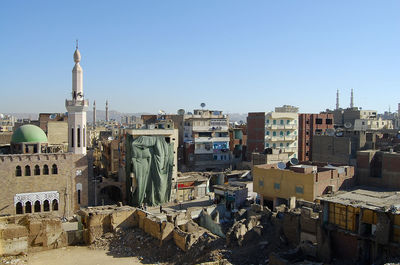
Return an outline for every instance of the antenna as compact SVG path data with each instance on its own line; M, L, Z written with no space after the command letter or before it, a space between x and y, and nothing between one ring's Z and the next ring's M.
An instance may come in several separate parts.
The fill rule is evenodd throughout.
M78 49L78 39L76 39L76 49Z

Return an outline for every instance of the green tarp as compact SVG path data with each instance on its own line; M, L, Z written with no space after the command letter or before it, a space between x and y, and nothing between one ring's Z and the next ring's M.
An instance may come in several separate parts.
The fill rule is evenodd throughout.
M128 202L131 206L139 206L144 203L150 206L158 205L170 201L172 180L173 160L174 156L173 149L173 144L167 142L164 136L140 136L134 139L131 135L127 135L126 156Z

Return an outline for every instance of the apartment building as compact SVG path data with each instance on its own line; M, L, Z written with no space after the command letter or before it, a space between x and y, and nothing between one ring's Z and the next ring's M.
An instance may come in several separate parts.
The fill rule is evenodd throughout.
M256 152L263 152L267 149L277 149L281 153L287 153L289 159L298 157L298 108L293 106L285 105L281 107L276 107L274 112L269 112L267 113L263 112L249 113L247 121L248 127L248 157L251 157L251 153Z
M229 144L230 140L229 133L229 117L225 115L221 111L197 109L192 113L188 113L184 115L184 132L185 158L186 166L199 170L206 169L222 169L230 167L231 159L231 153L229 149Z
M334 128L333 114L321 113L319 114L299 114L299 123L298 132L299 136L298 141L298 159L301 161L307 161L312 160L312 141L314 135L321 135L326 134L327 130Z

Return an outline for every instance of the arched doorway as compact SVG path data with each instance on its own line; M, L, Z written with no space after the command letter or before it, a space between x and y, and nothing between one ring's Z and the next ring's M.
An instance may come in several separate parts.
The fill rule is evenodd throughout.
M106 186L100 190L98 202L99 205L108 205L117 204L117 203L122 201L122 193L120 189L118 187L114 186Z

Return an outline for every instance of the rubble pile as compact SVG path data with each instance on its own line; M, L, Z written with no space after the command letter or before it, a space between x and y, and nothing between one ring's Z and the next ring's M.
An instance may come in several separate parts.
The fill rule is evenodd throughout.
M209 262L222 261L224 256L222 251L224 247L224 241L220 238L210 233L204 233L188 251L183 251L174 244L173 240L164 241L160 246L160 241L149 235L136 227L131 229L126 229L113 233L109 232L96 239L90 246L90 248L107 250L109 255L117 257L138 257L142 263L159 264L195 264L205 262Z

